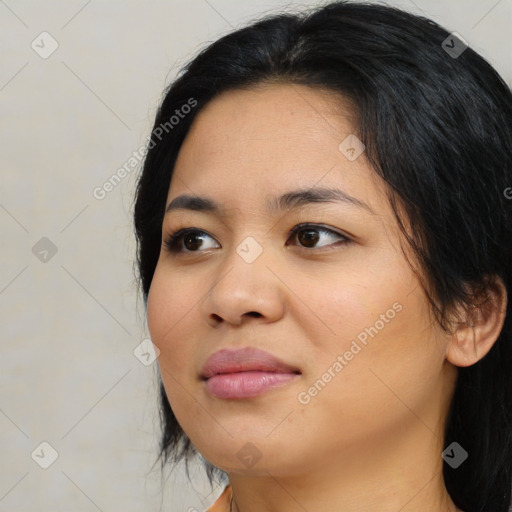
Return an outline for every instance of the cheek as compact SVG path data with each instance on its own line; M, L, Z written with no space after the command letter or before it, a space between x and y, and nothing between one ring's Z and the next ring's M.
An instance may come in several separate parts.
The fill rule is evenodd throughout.
M426 299L410 270L391 261L384 272L362 271L354 266L351 272L343 272L342 283L339 279L323 280L324 286L310 287L309 302L315 305L314 310L321 322L311 323L307 329L313 352L306 377L308 382L314 382L324 376L337 384L329 384L330 392L325 393L326 397L332 392L334 403L339 399L339 385L345 392L348 388L359 397L355 402L364 403L372 394L381 398L391 393L380 379L394 389L404 391L405 395L422 390L426 382L435 379L441 368L444 354L442 341L439 337L439 329L431 323ZM324 374L330 370L336 375ZM344 358L341 364L337 356Z
M157 267L148 295L147 308L147 323L152 342L159 348L158 365L167 398L179 422L188 417L187 411L193 410L193 404L190 400L191 396L190 391L185 392L186 387L190 381L191 376L195 377L194 370L189 363L194 360L193 353L194 348L187 333L191 332L192 328L190 324L191 312L197 299L189 303L185 291L173 277Z
M318 348L331 354L332 350L343 352L349 349L352 341L358 339L364 344L365 340L371 339L382 332L389 331L389 325L395 322L404 306L404 298L411 289L410 283L400 282L400 274L396 273L394 280L390 279L389 273L372 274L365 265L363 271L360 266L343 270L338 277L332 275L308 284L309 293L306 301L315 315L309 315L313 320L316 315L315 323L310 326L309 331L319 328L316 336L312 336L311 340Z
M157 267L149 290L147 302L147 323L149 332L153 343L157 345L161 351L163 347L162 343L168 320L168 314L171 310L171 305L174 301L172 296L168 288L164 286Z
M354 335L359 331L374 324L396 301L401 302L406 295L417 286L416 279L403 260L403 256L393 248L381 242L372 246L349 246L341 261L324 270L317 271L314 279L303 286L304 291L310 290L309 301L312 310L334 331L341 336Z
M191 338L186 334L192 332L193 328L190 324L193 310L197 298L191 297L186 292L186 288L170 275L157 266L148 295L147 308L147 324L152 341L160 350L158 361L161 369L181 373L186 367L184 363L191 360L190 353L193 347L187 342Z
M371 310L359 320L360 324L349 332L345 331L337 344L335 355L327 367L335 363L337 355L343 356L342 369L335 380L338 382L327 391L325 399L333 408L340 407L340 394L347 410L352 410L354 414L369 418L378 411L392 422L394 418L408 415L410 410L420 410L429 400L442 369L444 351L439 329L430 323L424 297L397 293L387 297L375 311Z

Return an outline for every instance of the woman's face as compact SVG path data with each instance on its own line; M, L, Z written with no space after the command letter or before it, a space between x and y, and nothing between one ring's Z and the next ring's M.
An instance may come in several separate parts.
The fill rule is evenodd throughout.
M148 326L153 343L160 349L159 364L168 399L180 425L205 458L225 471L289 475L314 467L354 467L400 451L407 444L409 451L440 447L433 455L440 460L443 423L454 385L455 369L444 360L448 338L429 316L426 298L400 247L399 232L380 178L372 171L354 134L356 117L346 101L319 89L281 84L224 93L208 104L198 115L179 153L168 194L167 206L180 195L199 196L215 203L219 209L180 207L166 213L162 227L163 240L184 227L196 230L175 241L173 252L163 244L148 298ZM219 351L247 348L259 348L286 363L290 368L273 375L217 367L211 371L227 371L228 375L205 380L201 374L209 357ZM338 189L338 199L322 199L311 194L289 195L308 189ZM250 364L256 361L243 351L238 362Z

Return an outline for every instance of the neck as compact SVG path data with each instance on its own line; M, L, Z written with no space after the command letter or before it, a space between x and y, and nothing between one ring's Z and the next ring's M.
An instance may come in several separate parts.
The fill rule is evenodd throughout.
M257 475L234 472L228 473L233 493L232 512L295 512L318 509L320 504L323 512L359 512L363 510L367 512L427 512L434 510L441 512L460 512L451 499L445 487L443 477L440 439L422 425L417 426L425 431L420 441L416 435L405 440L405 432L401 434L399 443L393 441L383 446L367 446L364 453L355 450L351 453L326 454L325 463L313 468L305 463L309 470L297 473L295 468L278 472L261 468ZM411 447L413 441L417 444ZM333 461L343 461L337 464Z
M314 496L308 496L292 487L286 487L281 479L272 478L272 482L261 482L264 494L258 494L257 485L248 490L232 484L233 494L229 512L296 512L308 510L314 510L321 503L323 512L359 512L363 510L367 512L420 512L430 512L434 510L441 512L462 512L453 502L446 491L440 473L432 475L423 486L412 488L410 492L404 492L399 495L392 495L393 485L386 487L383 483L379 489L373 488L374 492L354 493L350 496L342 497L338 486L336 498L317 490ZM312 488L316 487L310 484Z

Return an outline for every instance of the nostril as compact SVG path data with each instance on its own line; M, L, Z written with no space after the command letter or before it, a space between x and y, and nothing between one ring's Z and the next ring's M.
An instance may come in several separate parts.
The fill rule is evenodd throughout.
M253 317L259 317L263 316L261 314L257 312L252 311L246 314Z

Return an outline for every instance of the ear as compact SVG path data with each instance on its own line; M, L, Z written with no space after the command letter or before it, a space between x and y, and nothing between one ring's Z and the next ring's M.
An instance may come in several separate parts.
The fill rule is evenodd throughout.
M474 297L476 303L468 310L463 310L459 307L455 329L449 339L446 350L446 359L454 365L461 367L471 366L483 358L490 350L499 336L505 321L507 305L507 290L500 278L494 277L488 284L485 290Z

